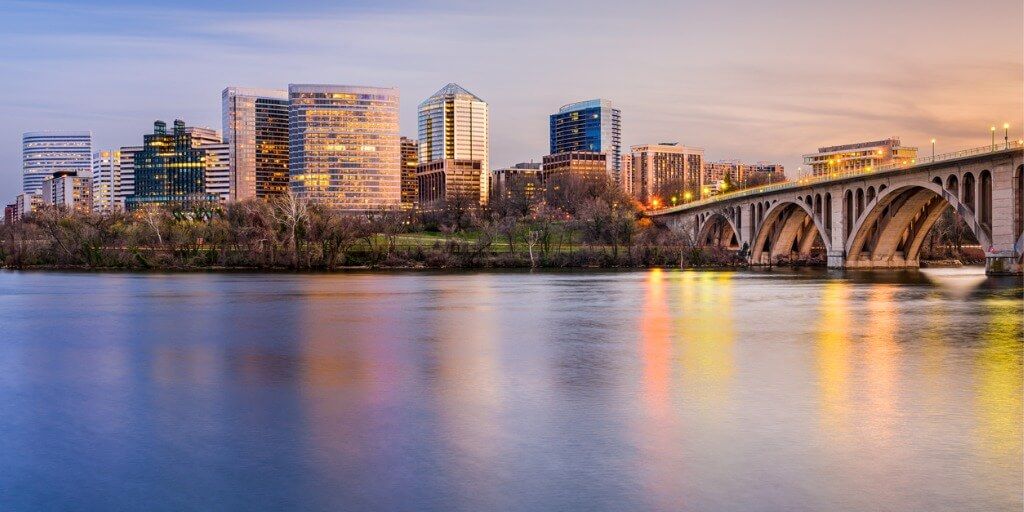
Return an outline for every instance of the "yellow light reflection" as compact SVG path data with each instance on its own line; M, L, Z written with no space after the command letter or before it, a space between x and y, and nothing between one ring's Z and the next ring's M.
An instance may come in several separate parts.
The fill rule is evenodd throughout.
M866 394L868 408L865 425L872 430L871 436L883 443L892 441L897 423L898 408L896 400L897 382L897 366L900 349L896 341L898 322L897 308L894 298L897 288L892 284L872 286L868 300L869 323L864 355Z
M679 355L681 364L683 389L695 394L693 401L715 414L726 414L721 405L728 399L729 381L734 371L733 362L734 324L731 300L732 288L732 273L683 272L681 306L684 314L679 319L679 330L681 334Z
M642 312L640 332L643 368L642 378L643 384L643 398L650 411L657 416L665 416L669 411L669 393L671 342L671 316L664 292L665 285L663 271L656 268L651 270L647 277L646 295Z
M818 356L819 388L821 395L821 413L823 421L829 424L829 428L838 428L848 423L850 410L849 383L851 342L849 336L851 324L849 316L849 300L851 289L848 283L840 281L831 281L826 284L821 302L820 319L818 330Z
M984 454L1020 468L1022 456L1022 447L1022 399L1022 338L1024 334L1024 314L1019 300L991 299L985 302L988 324L981 337L983 344L976 362L976 405L979 424L977 431Z

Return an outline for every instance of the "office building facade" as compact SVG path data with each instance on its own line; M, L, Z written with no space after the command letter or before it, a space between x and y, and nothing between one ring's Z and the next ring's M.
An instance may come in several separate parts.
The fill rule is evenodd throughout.
M428 209L457 204L462 207L473 208L480 205L482 175L483 171L481 161L477 160L441 159L419 165L417 174L419 194L419 203L422 208Z
M70 172L86 177L91 173L92 142L91 131L41 131L24 133L22 141L23 169L23 193L37 193L42 190L43 181L57 172Z
M418 156L418 141L405 137L401 137L400 141L401 153L401 205L403 209L411 209L415 208L419 201L418 192L418 180L417 176Z
M882 165L894 164L901 165L909 165L916 162L918 148L914 147L903 147L898 137L892 137L887 139L818 148L818 152L803 155L804 164L812 168L812 176L821 176L851 172L868 172Z
M116 187L115 199L118 208L124 209L125 207L127 198L133 194L135 189L135 154L144 150L143 146L124 146L119 149L119 169L120 175Z
M318 202L338 210L359 212L400 206L401 161L398 125L399 93L395 88L331 85L291 84L289 88L289 129L290 133L289 156L290 190L299 198Z
M533 162L523 162L504 168L496 169L491 172L490 183L491 200L501 198L509 199L517 196L530 200L542 191L542 164Z
M147 205L171 205L188 207L204 205L217 202L219 197L206 192L205 150L199 148L193 139L194 130L187 129L183 121L175 119L172 132L168 134L166 122L155 121L153 134L145 135L143 149L134 153L134 192L126 198L126 208L131 211Z
M605 153L586 151L570 151L544 156L542 164L542 179L545 184L556 176L573 176L588 181L596 182L609 179L607 175L607 157Z
M418 105L419 166L447 160L468 161L477 161L481 170L479 192L479 204L485 204L488 198L489 154L489 108L487 103L457 84L449 83Z
M93 153L92 162L92 198L94 212L109 212L119 208L117 198L117 192L120 180L120 152L116 150L104 150Z
M572 151L600 152L606 154L607 175L615 182L621 184L621 111L613 106L609 100L594 99L565 105L549 117L550 141L550 155Z
M204 184L206 193L216 196L221 204L231 201L231 151L230 144L224 142L220 133L216 130L205 127L186 127L185 131L191 138L193 147L203 150Z
M90 213L93 209L92 177L80 176L70 171L60 171L43 181L42 198L42 205L62 208L80 213Z
M680 202L687 192L694 198L699 197L701 193L704 158L704 149L686 146L676 143L660 143L634 146L630 147L630 158L631 170L627 173L632 179L631 189L634 197L644 204L652 204L653 200L668 201L674 196Z
M41 192L31 193L22 193L16 196L14 207L14 221L22 221L32 213L43 205L43 197Z
M229 87L222 90L222 124L224 140L229 146L227 160L230 164L229 198L234 201L255 198L266 199L287 194L289 187L289 103L287 90Z

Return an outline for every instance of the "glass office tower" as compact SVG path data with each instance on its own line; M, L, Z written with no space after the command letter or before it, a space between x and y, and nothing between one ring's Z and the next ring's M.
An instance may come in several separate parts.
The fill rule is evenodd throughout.
M442 160L479 161L481 169L480 202L485 204L488 198L489 154L489 130L488 104L478 97L457 84L449 83L418 105L419 166L423 166Z
M230 179L230 200L242 200L252 198L266 199L287 193L289 182L288 92L284 90L229 87L222 91L222 122L224 141L229 145Z
M609 177L617 183L621 183L621 111L613 107L610 101L601 99L595 99L569 104L561 107L557 113L550 115L550 155L573 151L601 152L607 155L607 168Z
M91 132L85 131L42 131L23 133L23 193L39 193L42 189L43 181L58 172L70 172L86 177L91 175L92 145Z
M143 149L134 154L134 193L126 198L126 209L133 210L149 204L172 204L182 206L190 206L219 201L216 195L206 193L205 162L206 151L197 147L191 132L181 120L175 120L172 133L168 134L166 123L159 121L155 121L153 134L145 135Z
M289 114L290 141L289 154L290 185L292 193L301 198L314 201L345 211L363 211L399 207L401 178L399 132L399 93L397 89L359 86L291 84L289 88L290 109Z

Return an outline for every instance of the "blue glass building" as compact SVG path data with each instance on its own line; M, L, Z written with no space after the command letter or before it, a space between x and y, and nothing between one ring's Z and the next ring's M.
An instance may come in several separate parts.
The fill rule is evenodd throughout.
M550 116L550 155L574 151L604 152L607 157L607 166L609 175L616 183L620 183L621 171L621 112L607 100L595 99L566 105L560 108L558 112Z

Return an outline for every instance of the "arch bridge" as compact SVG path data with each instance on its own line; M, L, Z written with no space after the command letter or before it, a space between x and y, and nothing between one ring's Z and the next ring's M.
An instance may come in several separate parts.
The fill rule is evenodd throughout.
M829 268L918 268L921 248L928 233L947 207L952 207L978 240L985 253L987 274L1021 274L1024 251L1024 144L1011 142L918 159L913 165L885 166L872 170L817 177L729 193L664 209L645 212L656 222L690 233L699 246L722 246L745 253L750 264L761 265L819 257L826 260Z

